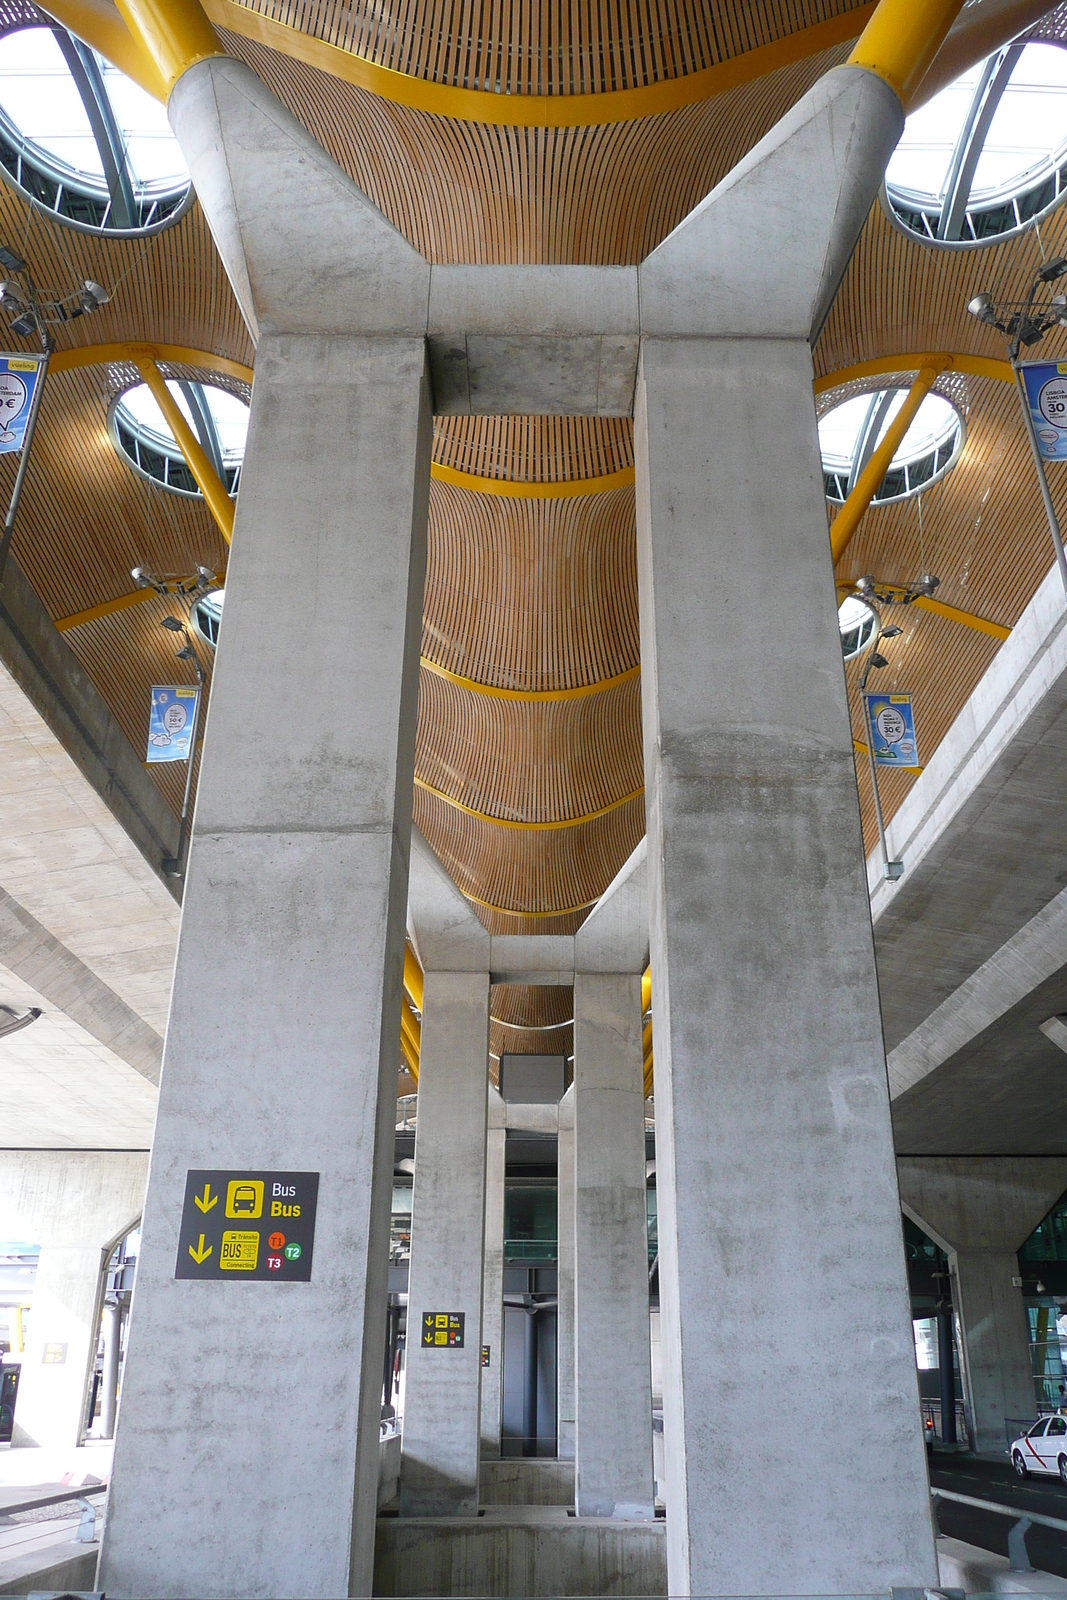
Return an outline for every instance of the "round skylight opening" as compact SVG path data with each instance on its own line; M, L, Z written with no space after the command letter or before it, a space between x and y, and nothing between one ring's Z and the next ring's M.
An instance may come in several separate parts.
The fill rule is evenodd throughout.
M195 630L204 642L213 649L217 647L225 594L225 589L218 589L210 592L197 600L192 610L192 619Z
M844 661L853 659L869 646L877 632L878 619L874 611L867 603L855 596L847 596L839 608L839 623Z
M834 504L842 504L907 398L907 390L894 388L854 396L825 411L818 424L826 498ZM872 500L883 504L921 492L946 475L958 458L964 439L963 421L953 405L939 394L931 393L923 400Z
M165 107L73 35L57 25L19 29L0 36L0 167L14 186L39 206L75 228L91 232L145 233L177 220L193 198L188 172L167 119Z
M142 383L124 392L112 404L109 415L109 430L116 448L139 474L174 493L200 498L200 490L165 419L147 386ZM232 496L237 493L247 434L249 407L241 398L213 385L193 381L167 379L167 387L190 424L208 458Z
M1055 43L1016 43L1002 48L949 85L907 118L905 129L885 173L885 196L891 216L904 230L931 243L964 248L1020 231L1052 210L1067 189L1067 50Z

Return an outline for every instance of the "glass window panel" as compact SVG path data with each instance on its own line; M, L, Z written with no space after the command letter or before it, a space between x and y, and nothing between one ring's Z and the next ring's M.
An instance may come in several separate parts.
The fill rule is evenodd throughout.
M225 461L229 464L243 460L249 419L249 407L239 398L217 388L205 386L203 391L213 418Z
M840 470L849 471L858 444L859 434L866 420L871 404L871 395L867 393L848 400L826 412L819 421L818 431L823 464L827 471Z
M21 136L74 173L103 181L104 169L83 102L51 29L36 28L11 34L0 41L0 106Z
M188 181L188 174L177 142L171 130L164 105L153 98L138 85L102 58L97 57L103 79L127 153L128 165L135 184L149 184L163 188L179 188Z
M1004 189L1015 189L1046 165L1067 141L1067 52L1057 46L1034 44L1025 47L995 113L977 165L971 191L971 201L978 201Z
M951 159L984 65L980 62L907 118L903 134L886 169L886 181L919 199L937 201L943 196Z

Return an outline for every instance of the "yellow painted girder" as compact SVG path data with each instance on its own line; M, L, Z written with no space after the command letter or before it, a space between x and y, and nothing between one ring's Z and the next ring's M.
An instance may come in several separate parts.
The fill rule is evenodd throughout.
M870 70L887 82L897 95L903 107L908 108L963 6L964 0L883 0L867 23L848 63Z

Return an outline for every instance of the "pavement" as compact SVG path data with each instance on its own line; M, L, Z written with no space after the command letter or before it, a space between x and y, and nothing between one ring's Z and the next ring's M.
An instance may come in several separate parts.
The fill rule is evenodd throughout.
M1013 1507L1021 1515L1035 1512L1067 1521L1067 1486L1052 1477L1019 1479L1006 1459L1002 1462L982 1457L962 1457L951 1459L935 1456L930 1463L931 1488L939 1487ZM938 1526L943 1535L1006 1557L1008 1553L1007 1536L1013 1524L1008 1516L940 1499L937 1505ZM1026 1548L1033 1567L1067 1579L1067 1532L1035 1525L1026 1533Z
M98 1549L113 1449L112 1441L91 1441L78 1449L0 1448L0 1594L18 1588L19 1580L78 1558L93 1558ZM87 1501L95 1514L92 1526L84 1525L85 1505Z

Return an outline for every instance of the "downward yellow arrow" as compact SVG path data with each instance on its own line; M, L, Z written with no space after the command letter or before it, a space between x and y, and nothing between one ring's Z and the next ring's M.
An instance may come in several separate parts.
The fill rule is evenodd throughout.
M201 1264L212 1254L213 1246L204 1246L204 1234L200 1233L198 1247L188 1246L188 1250L190 1255L197 1264Z
M212 1197L209 1184L205 1182L203 1197L194 1194L194 1201L197 1207L205 1214L211 1210L217 1202L218 1195Z

